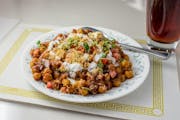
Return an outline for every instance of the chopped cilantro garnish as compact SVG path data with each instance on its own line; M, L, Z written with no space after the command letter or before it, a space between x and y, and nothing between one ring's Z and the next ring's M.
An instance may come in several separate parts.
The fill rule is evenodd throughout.
M111 41L114 43L117 41L114 39Z
M39 48L40 46L41 41L39 39L36 43Z
M106 51L109 50L105 47L103 47L103 51Z
M108 51L111 47L111 43L108 39L104 41L103 46L103 50L104 52Z
M122 62L124 59L125 58L122 58L118 61Z
M97 46L95 45L97 45L97 41L93 41L93 45Z
M69 43L70 41L70 43L74 41L74 39L73 38L69 38L68 41Z
M100 59L97 65L99 68L103 68L104 66L101 60Z
M113 48L117 47L116 46L116 40L114 38L111 42L112 45L110 46Z
M70 45L70 47L73 43L74 39L73 38L69 38L68 41L68 45Z
M116 47L116 44L114 43L112 43L111 47L114 48Z
M99 73L103 73L103 68L99 68L99 72L98 70Z
M85 42L83 45L87 53L89 51L89 47L88 43Z
M76 46L78 42L77 40L73 38L69 38L68 40L68 44L71 48L72 45L75 45Z
M106 58L107 54L106 53L102 53L102 58Z
M108 46L110 43L110 41L108 40L106 40L103 45L104 46Z
M71 45L65 44L63 46L62 44L62 49L67 50L71 47L69 46Z

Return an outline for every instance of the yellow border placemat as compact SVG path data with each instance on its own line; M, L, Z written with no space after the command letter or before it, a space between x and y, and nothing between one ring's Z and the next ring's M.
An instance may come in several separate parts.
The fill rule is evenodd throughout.
M15 95L30 98L39 99L44 100L57 102L62 103L66 103L75 105L86 106L101 109L105 110L109 110L119 112L123 112L139 114L151 116L159 117L163 115L164 113L164 103L163 90L162 71L162 61L154 57L153 60L152 64L153 66L153 93L152 106L150 107L137 106L125 104L115 103L110 102L94 103L83 104L75 103L71 103L63 101L58 100L54 98L49 97L37 91L25 90L26 89L8 87L6 86L0 86L0 93ZM14 43L3 58L0 61L0 76L12 60L20 48L23 43L29 35L33 32L43 32L43 33L51 31L51 29L37 28L34 28L30 29L25 29L20 36ZM139 43L144 44L147 42L144 40L137 40Z

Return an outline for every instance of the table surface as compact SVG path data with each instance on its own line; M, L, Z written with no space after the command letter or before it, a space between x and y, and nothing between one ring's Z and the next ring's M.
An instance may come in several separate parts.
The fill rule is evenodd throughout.
M17 0L0 0L0 17L4 17L8 18L19 19L24 23L37 24L45 24L62 26L81 25L92 25L105 27L117 30L130 36L137 39L146 39L145 26L145 5L144 0L114 0L113 2L110 0L93 0L50 0L52 1L46 0L32 0L28 1L24 0L21 1ZM57 120L62 119L71 120L72 118L75 120L80 120L84 119L89 120L114 120L114 118L111 118L86 114L75 112L39 106L30 104L26 104L1 100L0 103L0 120L30 120L38 118L45 120L51 120L49 119Z
M0 101L0 120L36 120L37 118L40 120L72 120L73 117L73 120L84 120L82 119L91 120L116 120L115 118L111 118L99 116L92 115L88 114L84 114L72 111L63 110L51 108L40 106L29 104L18 103L16 102Z

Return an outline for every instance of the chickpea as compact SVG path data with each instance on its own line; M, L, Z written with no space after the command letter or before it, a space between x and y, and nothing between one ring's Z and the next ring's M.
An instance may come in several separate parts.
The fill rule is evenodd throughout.
M95 49L97 49L95 45L94 45L90 47L89 53L93 55L90 55L89 60L92 61L93 61L93 59L96 54L93 52L97 50ZM99 51L99 50L98 49L98 51Z
M61 81L59 80L56 80L52 81L52 88L58 90L60 89L61 85Z
M86 76L87 80L94 80L94 77L88 72L87 71Z
M78 30L74 29L73 28L72 33L77 33L77 31Z
M103 80L104 76L103 74L98 74L96 78L98 80Z
M30 64L30 68L32 68L35 64L35 63L31 61Z
M110 76L107 72L104 76L105 77L105 81L109 81L110 80Z
M49 53L50 52L46 51L42 53L41 58L46 59L50 58L49 57Z
M30 54L33 58L33 55L34 49L31 49L30 52Z
M63 34L59 34L52 40L60 40L63 36Z
M91 82L94 82L94 80L86 80L85 85L85 86L89 86L93 83Z
M92 74L94 77L97 76L98 72L99 72L99 68L96 68L92 70Z
M89 60L90 62L93 61L94 55L89 55Z
M97 38L95 38L99 41L104 38L103 34L101 32L97 32Z
M51 74L49 73L45 73L43 76L43 82L47 83L47 82L52 80L53 78Z
M125 75L123 73L121 76L121 82L123 82L127 79L125 79Z
M87 91L89 90L83 89L79 89L79 94L85 96L87 96L89 92Z
M68 77L68 73L64 73L60 75L60 80L66 79Z
M70 83L71 82L67 79L63 79L62 82L63 86L68 86Z
M98 90L98 85L94 84L91 84L89 87L91 93L93 94L97 94Z
M66 72L67 71L65 67L65 66L62 65L59 69L60 72Z
M73 92L73 88L71 87L67 87L66 89L66 93L72 94Z
M112 82L110 81L106 81L105 83L106 85L108 90L112 88Z
M104 85L100 86L99 85L98 91L99 93L103 93L107 91L107 87Z
M111 51L113 53L119 53L120 49L119 51L119 48L112 48Z
M84 34L88 34L90 31L87 29L82 30L84 31Z
M62 62L58 60L51 60L50 63L52 68L55 69L59 68Z
M47 48L49 44L49 42L44 42L40 44L44 46Z
M80 46L79 48L78 46L78 51L82 52L83 54L85 51L84 47Z
M32 67L32 73L39 73L40 71L40 65L36 65Z
M129 61L129 56L125 54L123 56L125 60Z
M133 71L125 71L125 77L129 79L133 77Z
M115 66L113 64L109 64L111 65L108 65L108 69L111 70L115 70Z
M126 60L122 60L121 65L123 68L124 66L125 68Z
M112 81L112 85L115 87L119 87L121 83L121 80L117 79L116 79Z
M34 58L33 57L32 62L37 63L39 62L39 59L38 58Z
M78 81L77 81L73 84L72 85L73 88L77 88L78 84Z
M31 68L39 62L39 59L37 58L33 58L30 63L30 66Z
M86 68L90 65L88 64L90 63L86 62L82 65Z
M123 60L121 63L122 67L128 68L130 66L130 62L126 60Z
M41 44L39 49L41 54L42 53L46 50L47 47L45 45Z
M66 87L61 87L60 91L63 93L66 93Z
M37 81L41 79L41 73L34 73L33 76L34 79L37 80Z
M83 29L79 28L81 29L77 29L77 33L83 34L84 33Z
M131 68L132 67L132 63L130 61L129 63L129 67Z
M117 62L121 57L119 53L118 53L113 53L113 56L116 60Z
M119 73L123 72L121 71L121 67L119 65L116 69L117 74L118 73Z
M77 82L77 87L79 88L85 86L86 82L85 80L81 79L78 81Z
M53 75L54 77L54 79L56 79L60 77L60 73L58 71L54 71Z
M32 54L34 56L32 57L38 58L40 55L40 49L38 48L34 50Z
M49 68L45 68L42 73L43 75L47 73L51 74L52 72L53 71Z

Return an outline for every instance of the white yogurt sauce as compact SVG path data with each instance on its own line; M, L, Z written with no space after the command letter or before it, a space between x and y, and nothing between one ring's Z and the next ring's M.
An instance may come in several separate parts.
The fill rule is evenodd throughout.
M87 38L87 35L82 34L78 33L70 33L67 38L67 39L70 38L77 37L75 36L82 38Z
M80 71L84 68L78 63L72 63L72 64L65 62L64 61L62 65L66 68L64 69L66 69L71 72L75 72Z
M53 40L55 41L51 41L49 44L48 49L49 51L52 50L52 49L55 44L59 44L59 41L57 40Z
M75 84L73 83L77 82L73 79L68 77L68 80L70 80L71 84Z
M55 60L60 60L60 57L59 56L55 56Z
M94 58L94 61L98 62L100 58L101 58L103 54L101 52L100 54L96 54Z
M50 65L49 60L43 59L42 58L42 62L44 66L48 68Z
M100 32L93 32L92 34L95 39L97 39L98 35Z
M97 64L95 62L91 62L88 67L88 71L90 72L97 67Z
M71 78L75 78L77 70L78 71L80 71L84 68L78 63L72 63L72 64L65 62L64 61L62 65L66 68L65 69L69 71L69 74Z
M100 52L104 51L102 50L102 46L98 45L97 46L99 50L99 52Z
M51 56L55 56L56 54L52 51L50 51L49 54Z
M60 50L65 43L60 43L58 46L59 49L60 47Z
M87 39L88 41L88 45L91 46L93 45L93 40L89 38Z
M84 61L85 60L88 60L89 54L85 53L83 56Z
M76 77L76 73L74 72L69 72L69 74L71 78L75 78Z

